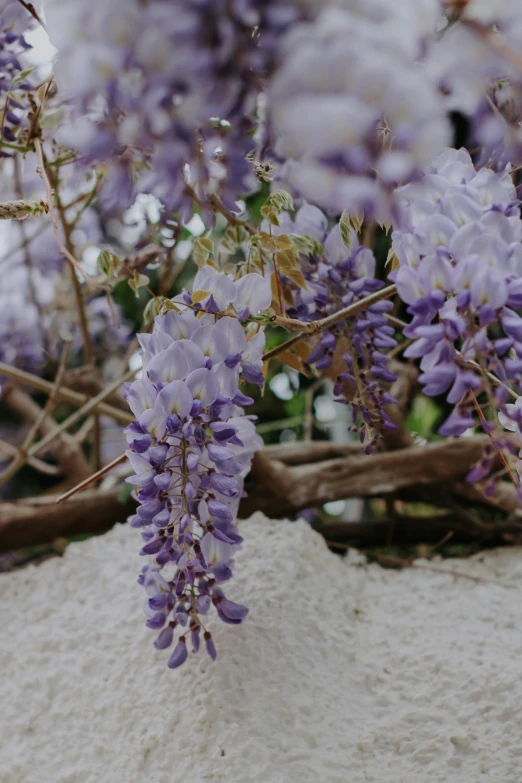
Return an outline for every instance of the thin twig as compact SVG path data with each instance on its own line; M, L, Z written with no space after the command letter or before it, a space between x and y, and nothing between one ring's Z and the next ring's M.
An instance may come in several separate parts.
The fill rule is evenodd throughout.
M475 19L465 17L461 17L460 22L473 32L478 38L506 60L518 72L522 73L522 55L517 49L513 47L503 34L496 30L491 29L483 25Z
M304 419L305 423L304 432L304 441L312 441L314 420L313 409L313 404L315 392L322 387L325 382L325 379L319 378L312 383L306 392L305 399L305 412Z
M78 429L72 436L76 443L82 444L90 434L93 428L95 420L95 416L89 416L86 420Z
M48 350L48 336L46 330L42 328L43 322L43 318L42 307L37 295L35 284L34 266L32 260L32 256L29 247L30 240L27 235L26 225L24 221L16 221L22 242L21 247L23 250L24 263L27 271L28 287L31 301L37 311L43 338L44 348ZM20 157L14 155L14 178L17 195L19 199L24 199L24 190L21 175ZM13 248L8 255L8 257L16 252Z
M249 222L242 219L228 208L216 194L209 194L208 199L211 208L214 212L218 212L225 217L229 224L241 226L245 228L251 236L258 233L254 226L252 226Z
M292 329L299 330L309 334L315 335L336 324L340 321L350 318L374 304L384 299L388 299L397 293L397 288L395 284L392 284L322 319L315 321L304 322L299 320L278 316L275 317L274 322L279 325Z
M47 33L47 30L45 25L41 18L38 14L34 6L31 2L27 2L27 0L18 0L18 1L42 27Z
M6 482L13 476L26 464L29 456L28 450L38 432L39 432L44 422L54 408L57 393L62 383L71 344L70 342L66 342L63 348L59 366L55 378L54 387L44 407L34 421L22 443L18 450L17 455L6 469L0 473L0 485Z
M91 472L81 449L72 436L65 432L60 435L58 444L53 449L54 456L59 464L66 479L67 486L71 486L86 477ZM19 415L30 424L41 419L41 407L20 387L15 384L5 384L2 400L11 410ZM44 437L55 430L55 422L50 415L42 419L40 431ZM35 456L31 453L32 446L28 451L28 455ZM25 454L26 462L29 457Z
M83 416L95 409L98 403L102 401L108 396L118 389L123 383L131 378L135 375L136 370L129 370L122 376L107 387L78 410L71 414L68 418L58 425L47 435L29 449L29 456L35 455L48 445L63 432L80 420Z
M255 227L246 221L242 219L228 208L216 194L209 194L206 196L207 204L199 197L194 189L187 183L185 187L186 192L190 195L192 199L202 207L210 206L213 212L217 212L224 216L229 224L241 226L245 228L251 236L258 233Z
M31 235L26 237L23 241L11 248L4 254L0 258L0 262L5 261L10 258L16 253L24 249L35 239L44 232L47 228L47 222L42 222L35 231ZM26 224L22 222L18 224L25 229ZM15 160L19 160L16 157Z
M29 465L38 471L47 475L56 476L62 475L63 472L59 466L51 465L35 457L30 457L27 461ZM0 454L4 454L9 457L16 457L18 454L18 448L15 446L5 441L0 440Z
M86 364L94 365L94 352L90 333L86 308L77 274L74 269L70 267L71 278L78 312L78 319L82 335L84 359ZM72 228L67 219L58 188L59 176L59 169L56 169L54 182L57 211L62 228L67 251L73 256L74 249L71 237ZM92 461L95 471L101 467L101 425L99 415L95 414L93 429L92 448ZM46 169L46 175L51 176Z
M286 341L275 347L266 352L263 356L263 361L266 361L270 359L275 357L292 346L298 342L303 339L304 335L302 333L293 336Z
M302 333L293 337L263 355L263 360L265 361L276 356L301 339L310 335L316 335L341 321L352 317L379 301L392 297L397 291L396 285L392 284L322 319L306 322L277 315L273 320L273 324L291 329L298 330Z
M127 458L127 454L122 454L111 462L83 481L56 499L56 503L60 504L67 500L75 494L90 485L109 472L118 465L124 462Z
M515 486L518 486L518 481L516 480L505 454L496 446L492 433L488 431L488 423L486 419L475 395L471 388L469 392L483 428L490 440L493 447L498 454L500 459L504 466L510 479Z
M0 361L0 376L8 377L21 383L49 394L53 391L54 384L40 377ZM93 410L108 416L116 421L126 425L130 424L135 418L131 413L120 409L105 402L101 402L97 404ZM61 387L57 393L57 398L76 406L81 406L88 402L91 398L89 396L65 387Z
M55 378L52 390L40 415L31 428L19 450L23 453L30 446L34 438L38 432L46 416L50 414L55 405L57 395L62 384L64 374L66 367L71 345L71 341L66 341L63 347L59 365Z
M71 278L78 312L78 318L83 342L84 360L86 364L93 364L94 360L92 342L89 330L88 321L85 305L82 294L81 286L74 268L70 267ZM58 179L58 173L56 176L56 183L55 194L57 211L62 228L65 242L65 247L70 256L73 257L73 246L71 238L71 228L67 220L57 187ZM49 175L46 169L47 177Z
M46 172L41 141L39 138L34 138L34 145L38 163L38 171L44 184L54 236L60 252L70 265L74 271L76 271L87 281L92 285L99 286L98 282L86 272L72 254L65 246L61 238L54 203L54 194Z
M300 426L303 424L304 418L302 414L295 416L261 423L256 427L256 431L260 434L265 434L271 432L285 429Z

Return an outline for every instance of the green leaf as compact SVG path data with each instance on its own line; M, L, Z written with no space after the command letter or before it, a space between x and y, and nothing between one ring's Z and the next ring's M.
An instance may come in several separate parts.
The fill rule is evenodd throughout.
M193 246L193 258L198 267L204 266L214 252L214 242L208 237L198 237L194 239Z
M431 399L423 395L417 395L413 402L411 410L407 418L407 426L409 430L428 440L433 440L436 431L436 428L443 416L443 412L439 406Z
M354 228L357 233L360 233L364 220L364 215L365 214L362 213L358 214L352 214L351 217L351 222Z
M102 250L98 256L97 261L97 267L101 273L110 279L115 279L118 275L122 266L122 260L115 254L108 250Z
M314 237L307 235L302 236L295 234L290 234L289 236L293 243L298 253L311 256L321 256L323 252L322 245Z
M340 224L340 233L342 241L346 249L350 251L352 246L351 235L351 222L349 213L345 209L341 215Z
M29 76L36 70L36 66L28 68L27 68L23 70L13 79L12 84L15 84L19 82L23 81Z
M225 232L222 242L222 247L230 253L234 253L249 241L250 235L246 228L240 225L229 226Z
M280 225L277 210L270 204L263 206L261 210L261 215L272 225L279 227Z
M278 190L273 192L270 196L268 200L268 204L272 206L277 212L293 210L294 208L293 201L291 195L287 191L283 190Z
M154 297L150 299L145 307L143 314L143 323L147 324L154 320L160 313L163 307L163 302L161 298Z
M118 502L122 504L126 503L130 497L133 489L132 485L124 483L122 486L118 494Z
M145 275L141 274L134 270L133 278L128 280L129 287L133 290L137 298L139 297L139 289L148 285L150 279Z

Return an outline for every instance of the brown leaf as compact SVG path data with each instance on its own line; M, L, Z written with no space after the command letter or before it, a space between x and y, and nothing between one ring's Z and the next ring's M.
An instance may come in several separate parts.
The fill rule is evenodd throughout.
M298 372L302 374L309 375L309 371L305 367L303 362L301 358L296 355L289 350L286 350L278 354L278 359L284 364L290 367Z
M307 284L305 279L303 275L300 270L296 269L292 269L285 272L286 276L295 284L302 289L307 289Z
M282 234L275 238L275 243L277 247L283 250L293 250L294 246L290 238L286 235Z
M294 270L296 266L297 256L294 247L290 250L282 250L278 251L276 255L276 259L277 263L283 272L288 275L289 271Z

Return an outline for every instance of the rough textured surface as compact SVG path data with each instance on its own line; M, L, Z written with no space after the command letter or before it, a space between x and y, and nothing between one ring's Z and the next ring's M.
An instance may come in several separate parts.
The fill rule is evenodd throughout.
M345 561L328 552L321 538L302 523L270 522L259 514L240 526L246 539L229 597L249 604L250 616L240 628L211 624L220 657L215 665L200 654L174 673L166 668L167 653L152 649L153 633L144 628L141 611L142 591L136 583L138 536L130 527L119 526L105 536L70 546L64 558L0 577L1 668L0 679L0 777L3 783L206 783L436 783L519 783L522 778L522 612L521 605L522 557L520 550L495 551L467 563L445 564L507 584L485 584L425 570L385 571L352 554Z

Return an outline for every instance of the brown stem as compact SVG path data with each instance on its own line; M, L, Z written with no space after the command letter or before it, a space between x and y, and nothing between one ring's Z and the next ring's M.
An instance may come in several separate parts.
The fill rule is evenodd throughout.
M522 54L515 48L514 48L502 33L496 30L490 29L474 19L462 16L459 21L473 32L482 41L498 54L502 56L514 69L522 73Z
M119 501L120 488L104 492L93 490L84 492L60 506L56 506L56 496L23 500L0 504L0 552L8 551L22 547L35 545L48 542L60 537L67 537L81 533L103 533L118 522L122 522L137 508L134 500L130 499L124 504Z
M50 443L55 437L55 423L50 416L42 417L42 410L25 391L14 385L8 385L4 391L2 401L13 411L29 422L33 423L39 421L39 428L44 435L43 441L47 438ZM59 432L60 438L59 442L53 450L55 458L58 462L63 472L71 483L76 483L88 475L90 470L81 448L70 434ZM27 450L25 459L29 462L29 458L35 456L34 446Z
M70 342L66 342L63 348L59 366L54 383L54 387L44 407L35 419L19 449L17 455L10 465L0 474L0 484L5 483L7 481L26 464L29 456L28 450L36 435L41 429L44 422L50 415L55 405L56 396L62 383L63 377L70 348Z
M41 18L38 14L34 6L31 2L27 2L27 0L17 0L33 17L46 31L46 27Z
M55 476L62 475L62 471L59 467L49 464L35 457L32 457L27 460L29 465L38 471L47 475ZM18 451L17 447L5 441L0 440L0 456L5 455L9 457L15 457L18 455Z
M57 498L56 503L60 504L98 480L127 459L127 454L122 454L111 462L68 491Z
M242 219L228 208L216 194L207 194L206 197L207 204L199 197L194 189L190 185L186 184L185 189L192 199L202 207L209 205L213 212L217 212L224 216L229 224L234 225L242 226L247 230L250 235L254 235L258 233L254 226Z
M449 501L451 497L449 483L465 477L472 466L479 459L488 440L486 435L470 438L452 439L423 446L413 446L392 452L379 453L369 456L359 454L320 462L293 466L285 465L282 461L270 460L261 451L255 456L251 474L247 478L245 486L248 496L241 504L240 513L242 517L248 516L255 510L261 510L269 516L282 516L295 513L304 508L320 506L329 501L360 497L383 497L395 493L447 485ZM514 486L504 482L496 495L490 500L508 511L519 506ZM477 488L464 484L475 492L475 502L488 503ZM434 489L432 494L438 495L441 502L440 489Z
M392 284L322 319L314 321L305 322L281 316L277 316L273 319L273 323L291 329L298 330L302 333L295 336L263 355L263 361L272 358L288 348L299 340L309 335L316 335L341 321L353 317L377 302L391 297L396 294L397 290L396 285Z
M52 442L56 437L79 421L81 418L95 409L97 404L102 401L125 382L134 376L135 370L129 370L121 377L112 383L95 397L90 400L78 410L73 413L65 420L58 425L44 437L29 449L29 455L35 455Z
M24 263L27 271L28 287L31 301L38 313L40 327L43 333L43 341L45 350L48 350L48 337L46 332L43 328L43 315L41 305L38 298L35 286L34 277L34 267L31 253L29 249L30 238L28 238L24 221L16 221L21 239L21 247L23 250ZM24 199L24 193L20 167L20 159L18 155L14 155L14 178L16 190L19 199Z
M3 362L0 362L0 377L4 376L17 381L21 384L26 385L47 393L52 393L54 384L28 372L21 370ZM100 402L95 405L93 411L104 414L121 423L127 425L134 421L134 416L130 413L116 407L105 402ZM68 388L62 386L57 393L57 399L65 401L77 407L85 405L92 397L87 394L83 394ZM112 397L109 393L108 398Z
M82 335L84 356L84 360L85 364L93 364L94 360L92 342L89 330L87 314L79 280L74 267L70 266L70 272L78 313L78 318ZM58 189L58 169L53 173L46 165L45 172L53 186L56 202L57 213L62 227L64 238L65 247L70 256L74 258L74 249L71 237L71 228L67 220Z
M74 271L75 270L84 277L87 282L96 287L100 287L97 280L88 274L82 267L71 252L67 248L64 244L60 235L58 221L54 204L54 193L47 175L47 171L44 159L42 146L40 138L34 138L34 145L38 163L38 171L44 184L49 212L54 235L60 252Z
M246 221L238 217L235 213L228 209L218 196L214 194L210 194L208 197L209 204L214 212L218 212L223 215L230 224L244 227L248 232L249 234L253 235L257 233L256 228Z

